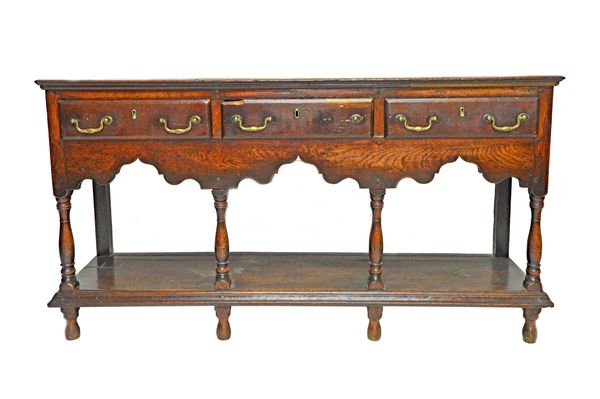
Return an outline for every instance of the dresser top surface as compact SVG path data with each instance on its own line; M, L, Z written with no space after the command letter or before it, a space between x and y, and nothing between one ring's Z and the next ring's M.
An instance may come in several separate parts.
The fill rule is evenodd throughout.
M516 77L463 77L441 78L413 78L323 79L196 79L174 80L39 80L35 82L45 90L164 90L168 89L201 90L262 89L324 89L365 88L369 89L386 88L441 88L464 87L495 87L556 86L565 77L559 76L520 76Z

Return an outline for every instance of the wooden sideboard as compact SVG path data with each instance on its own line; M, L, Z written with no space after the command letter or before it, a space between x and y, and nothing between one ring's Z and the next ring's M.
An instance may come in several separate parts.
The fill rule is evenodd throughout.
M368 311L368 338L376 341L381 335L380 322L384 305L522 307L525 320L523 339L531 344L537 339L536 321L542 308L554 305L542 289L539 264L542 252L541 214L547 192L553 88L564 78L556 76L532 77L411 79L106 81L37 81L46 92L53 188L60 219L59 246L62 282L48 306L60 308L66 320L66 338L72 340L81 335L77 320L80 307L156 305L214 305L218 319L217 335L220 340L230 338L229 317L232 305L364 305ZM247 177L268 184L281 166L299 159L316 167L326 181L333 184L350 177L370 191L372 216L368 253L230 253L225 214L228 192ZM385 192L407 176L423 184L431 181L442 165L459 159L476 164L484 179L496 185L494 208L493 250L491 254L386 254L383 249L382 214ZM216 215L215 253L114 253L109 185L122 166L138 160L154 166L173 185L194 178L202 188L212 190ZM76 274L73 235L70 223L71 196L85 178L93 181L97 256ZM509 258L511 178L530 191L531 225L527 243L527 264L524 272Z

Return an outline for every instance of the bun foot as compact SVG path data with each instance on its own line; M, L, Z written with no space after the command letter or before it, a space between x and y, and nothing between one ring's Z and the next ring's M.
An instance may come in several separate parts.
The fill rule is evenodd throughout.
M535 325L530 325L526 322L522 330L523 338L524 342L531 344L535 343L537 339L537 329Z
M78 312L79 308L71 309L61 308L61 312L62 312L66 321L65 334L65 338L68 340L77 340L80 336L80 328L77 322Z
M220 340L227 340L229 339L231 335L231 331L229 322L226 320L222 322L220 320L217 327L217 338Z
M370 321L369 324L367 332L368 339L372 341L376 341L380 340L381 336L381 327L379 321Z
M381 326L379 321L382 316L383 306L371 306L367 308L368 312L369 322L367 333L368 339L372 341L376 341L380 340L381 336Z
M80 336L80 328L76 320L67 320L65 331L65 336L67 340L75 340L79 338Z
M525 319L525 323L522 330L522 334L524 342L532 344L536 342L537 338L537 330L536 321L542 309L523 309L523 314Z
M230 314L231 308L230 306L216 306L215 308L216 314L219 320L216 331L218 340L228 340L231 335L231 330L230 325L228 319Z

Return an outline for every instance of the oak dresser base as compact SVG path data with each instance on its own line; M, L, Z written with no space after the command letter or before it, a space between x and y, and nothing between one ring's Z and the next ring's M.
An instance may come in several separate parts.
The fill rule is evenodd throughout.
M536 322L542 308L554 306L542 288L541 273L542 240L541 217L547 192L553 88L564 78L556 76L501 78L289 80L90 81L37 81L46 92L53 188L59 215L60 286L48 306L59 307L66 321L65 337L70 340L80 338L78 319L80 307L121 306L206 305L215 307L218 339L230 339L230 307L246 305L323 305L366 306L368 319L367 337L379 341L384 305L522 307L525 324L522 331L524 342L533 343L537 338ZM368 239L368 253L230 253L226 217L229 191L247 177L268 184L281 166L299 159L315 166L326 181L333 184L350 177L369 192L372 221ZM428 184L443 165L459 159L476 164L484 178L495 185L493 248L492 254L389 254L384 252L382 222L385 193L406 177ZM214 253L115 253L113 248L110 185L122 166L138 160L154 166L171 185L191 178L212 192L216 217ZM75 265L75 242L70 222L71 196L85 178L93 181L97 257L77 273ZM529 191L531 214L526 266L523 271L509 257L511 191L513 179Z

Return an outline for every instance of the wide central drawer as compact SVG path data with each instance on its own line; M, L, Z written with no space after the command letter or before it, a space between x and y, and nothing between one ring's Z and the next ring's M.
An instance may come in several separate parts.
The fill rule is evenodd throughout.
M224 101L222 105L223 117L223 138L367 138L371 136L372 130L372 99L359 99L247 99L235 101Z

